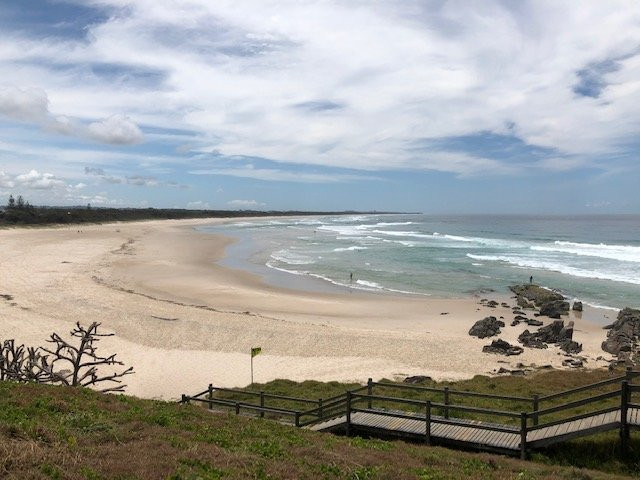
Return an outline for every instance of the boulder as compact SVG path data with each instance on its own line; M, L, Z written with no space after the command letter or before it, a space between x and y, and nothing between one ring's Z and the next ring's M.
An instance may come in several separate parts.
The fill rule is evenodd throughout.
M569 308L569 303L563 300L556 300L550 302L544 303L540 308L540 314L544 316L548 316L550 318L560 319L562 315L568 314Z
M520 324L520 320L516 319L515 319L511 322L511 326L516 326Z
M552 302L553 301L564 300L564 297L558 293L534 284L524 284L522 285L509 286L510 290L518 296L532 302L539 307L546 303ZM525 302L523 301L518 301L518 305Z
M583 312L583 306L582 302L578 301L576 301L573 303L572 310L581 312L582 310Z
M582 352L582 344L578 344L578 343L572 340L567 339L559 343L558 345L561 350L568 354L576 354Z
M613 324L603 327L609 330L606 340L602 344L603 350L614 355L618 355L622 352L630 352L633 348L634 344L640 339L640 310L637 309L625 308L618 313L617 319Z
M525 316L520 315L516 315L514 318L514 320L525 321L526 323L527 319Z
M574 345L566 342L572 342L574 322L570 321L565 327L563 320L555 320L549 325L539 328L537 332L531 332L527 329L518 337L518 341L525 346L532 348L547 348L547 344L566 344L568 348L573 349L578 348Z
M547 344L537 336L537 332L532 334L528 329L519 334L518 341L527 347L532 348L547 349Z
M479 338L484 338L494 336L501 332L500 328L505 326L504 322L497 319L493 316L490 316L476 322L469 331L469 335L478 337Z
M573 368L578 368L583 367L583 361L578 359L564 359L561 365Z
M489 300L486 305L491 308L494 308L498 306L499 304L499 303L493 300Z
M432 381L432 378L428 376L420 375L414 375L416 376L412 376L406 377L403 381L403 383L412 384L417 384L421 383L430 382Z
M535 319L528 319L527 318L526 323L530 326L538 327L543 325L543 322L539 320Z
M530 302L524 297L520 295L516 297L516 302L518 306L519 307L525 309L530 309L535 308L534 304Z
M515 355L521 354L524 350L522 347L510 344L502 339L495 340L489 345L484 346L482 351L486 353L492 353L510 356Z

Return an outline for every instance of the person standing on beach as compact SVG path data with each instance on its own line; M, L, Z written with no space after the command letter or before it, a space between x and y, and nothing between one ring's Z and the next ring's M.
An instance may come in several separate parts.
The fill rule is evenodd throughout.
M353 282L353 272L350 272L350 282Z
M533 282L533 276L530 276L530 277L529 281L531 285Z

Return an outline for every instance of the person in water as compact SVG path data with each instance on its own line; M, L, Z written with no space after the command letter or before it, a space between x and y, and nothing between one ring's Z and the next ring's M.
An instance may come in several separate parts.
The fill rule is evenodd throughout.
M533 276L530 276L530 277L529 281L531 285L533 282Z
M350 272L350 282L353 282L353 272Z

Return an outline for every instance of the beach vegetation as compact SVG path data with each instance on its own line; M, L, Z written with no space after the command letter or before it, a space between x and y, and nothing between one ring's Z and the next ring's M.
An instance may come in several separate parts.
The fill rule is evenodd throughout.
M420 444L355 437L349 438L306 430L262 418L251 418L175 402L144 400L119 394L101 394L90 389L6 381L0 383L0 477L10 479L37 478L86 479L213 479L223 478L382 479L543 479L574 478L605 479L637 477L640 465L640 442L632 435L632 455L621 461L615 453L616 434L604 434L561 444L533 454L530 462L498 455L468 452ZM457 389L469 387L504 393L534 389L588 383L607 372L553 372L541 373L536 379L479 377L451 384ZM324 387L328 393L353 385L336 383L272 381L274 389L305 396L305 385L316 397ZM268 382L259 388L269 390L273 386Z

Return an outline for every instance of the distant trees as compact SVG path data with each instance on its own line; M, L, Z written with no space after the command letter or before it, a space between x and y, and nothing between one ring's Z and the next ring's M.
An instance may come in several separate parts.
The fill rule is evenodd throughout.
M5 340L0 347L0 380L10 380L24 382L52 383L70 386L93 387L100 385L99 392L123 392L126 386L122 382L122 377L134 373L132 366L122 371L104 372L105 368L115 365L125 365L116 359L116 354L101 356L97 354L97 342L102 338L114 335L98 333L100 323L94 322L88 327L83 327L78 321L70 334L77 342L64 340L59 334L53 332L48 342L54 345L50 348L17 346L14 340Z

